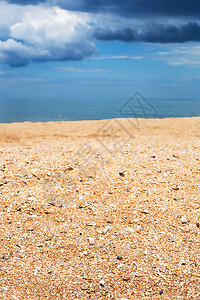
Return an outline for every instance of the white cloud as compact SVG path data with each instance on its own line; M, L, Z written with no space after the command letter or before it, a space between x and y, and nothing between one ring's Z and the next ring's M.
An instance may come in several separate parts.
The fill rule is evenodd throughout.
M196 67L200 67L200 45L198 44L185 44L184 46L176 45L173 46L173 48L171 47L167 50L165 46L165 51L161 51L157 52L156 57L157 60L159 60L163 61L168 64L174 66L179 66Z
M58 67L53 69L58 71L65 72L80 73L87 72L102 72L106 70L102 69L86 69L82 68L66 67ZM107 69L106 71L108 71Z
M146 58L143 56L139 56L123 55L116 55L112 56L99 56L94 59L100 60L109 59L127 59L136 60L140 60Z
M1 34L0 49L0 63L7 63L12 66L19 66L28 64L31 61L65 60L75 60L82 59L95 53L96 51L96 45L90 40L88 32L90 28L88 14L70 12L57 7L37 6L22 6L10 5L3 3L4 18L1 21L2 11L0 14L0 28L5 27L7 30L3 37ZM16 14L13 10L17 7ZM9 16L8 20L5 16Z

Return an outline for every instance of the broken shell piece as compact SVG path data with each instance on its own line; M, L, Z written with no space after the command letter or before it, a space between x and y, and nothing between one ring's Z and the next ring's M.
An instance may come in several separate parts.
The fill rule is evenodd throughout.
M89 243L89 244L94 245L95 243L95 242L94 238L91 237L87 238L87 239Z

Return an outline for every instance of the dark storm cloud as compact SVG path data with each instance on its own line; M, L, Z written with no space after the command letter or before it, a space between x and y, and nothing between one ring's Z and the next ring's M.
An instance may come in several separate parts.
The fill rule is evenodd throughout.
M200 1L198 0L143 0L84 0L80 1L80 0L75 1L67 0L56 0L55 2L62 7L68 9L73 9L82 11L93 12L109 12L115 14L122 15L128 17L138 17L142 16L146 17L157 16L169 16L176 17L174 16L182 17L193 16L195 17L200 16Z
M180 43L192 41L196 41L196 42L200 41L200 25L197 23L191 22L186 23L188 24L179 25L181 26L167 25L168 26L158 23L152 23L150 27L149 25L144 33L139 34L139 39L142 41L156 43L154 42L161 43Z
M200 0L136 0L74 0L7 0L8 3L23 4L23 5L30 4L37 4L41 2L47 2L51 5L57 5L63 8L67 9L83 11L90 12L107 12L124 16L129 17L142 17L140 16L149 17L153 16L180 17L196 17L200 16Z
M108 29L97 28L94 30L94 34L93 35L97 40L108 41L114 40L118 40L126 42L132 42L136 40L137 36L137 34L135 30L128 27L126 28L115 30L107 28Z
M196 42L200 41L200 26L198 23L190 22L177 26L171 24L165 25L161 23L156 22L152 22L147 24L144 28L137 32L136 30L128 27L123 29L119 29L115 30L98 28L94 30L94 34L93 35L96 39L104 41L113 40L117 40L127 42L140 42L163 43L180 43L192 41L196 41Z
M36 4L47 2L47 0L7 0L6 2L8 3L22 5L38 5Z

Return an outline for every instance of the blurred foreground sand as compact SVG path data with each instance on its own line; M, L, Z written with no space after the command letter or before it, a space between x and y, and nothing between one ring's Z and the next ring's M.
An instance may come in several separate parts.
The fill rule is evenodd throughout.
M200 299L200 172L200 118L181 118L183 119L127 120L123 119L94 121L0 124L0 239L0 299Z

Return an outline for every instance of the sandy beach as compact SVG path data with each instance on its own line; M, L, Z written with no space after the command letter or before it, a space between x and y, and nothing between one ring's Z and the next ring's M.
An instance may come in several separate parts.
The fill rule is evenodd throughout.
M200 118L181 118L179 119L147 119L143 120L125 119L93 121L0 124L0 245L0 299L118 299L200 299Z

